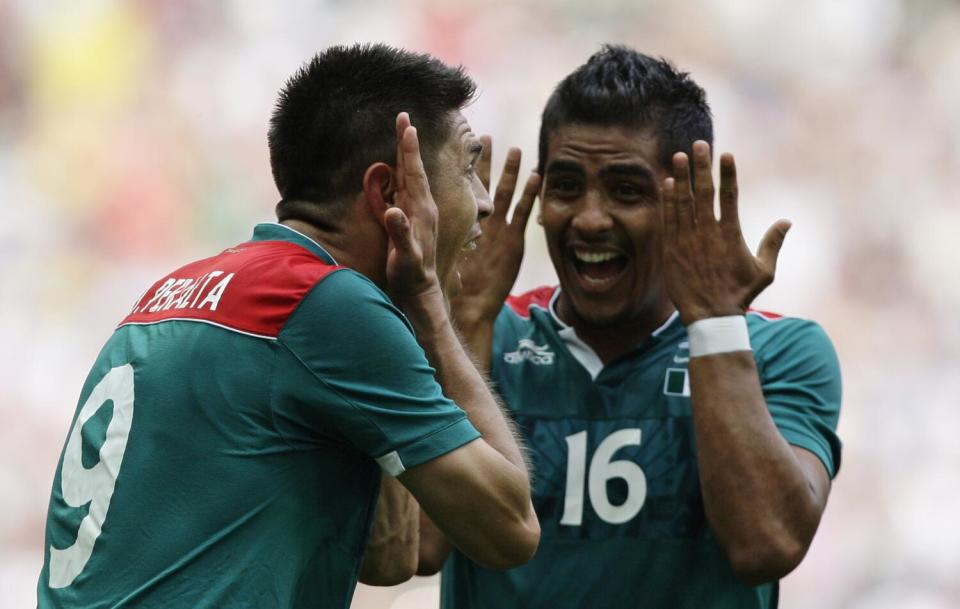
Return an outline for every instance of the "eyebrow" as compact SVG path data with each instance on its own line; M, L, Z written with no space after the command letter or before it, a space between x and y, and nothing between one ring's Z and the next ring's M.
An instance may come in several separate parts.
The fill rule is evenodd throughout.
M582 175L585 173L582 166L580 164L572 161L560 159L551 161L547 166L544 173L549 174L555 172L559 172L574 173Z
M633 177L645 179L651 181L655 181L655 176L652 170L647 166L635 163L613 163L602 168L599 173L603 177L612 176Z

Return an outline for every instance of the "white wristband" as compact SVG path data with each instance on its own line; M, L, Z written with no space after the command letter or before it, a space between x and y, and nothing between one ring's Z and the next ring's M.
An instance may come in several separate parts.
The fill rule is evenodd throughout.
M751 348L745 315L730 316L709 318L698 320L687 327L690 357L697 357L739 351L750 351Z

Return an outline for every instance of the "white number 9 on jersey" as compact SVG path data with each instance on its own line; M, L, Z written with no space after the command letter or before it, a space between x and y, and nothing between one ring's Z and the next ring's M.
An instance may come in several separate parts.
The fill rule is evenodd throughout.
M134 369L128 364L110 370L95 387L81 409L65 446L61 470L61 483L63 500L70 507L81 507L90 502L89 512L81 521L75 543L64 549L50 547L49 588L62 588L70 585L83 570L90 558L108 510L126 447L132 421L134 405ZM82 427L107 401L113 401L113 414L106 431L106 438L99 452L100 461L93 467L87 470L82 463Z

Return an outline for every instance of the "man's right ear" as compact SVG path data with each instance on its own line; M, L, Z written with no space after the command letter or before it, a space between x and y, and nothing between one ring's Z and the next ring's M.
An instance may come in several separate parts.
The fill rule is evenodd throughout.
M378 222L382 224L386 210L393 206L396 192L396 180L394 168L383 162L378 162L369 166L363 175L363 194L369 209Z

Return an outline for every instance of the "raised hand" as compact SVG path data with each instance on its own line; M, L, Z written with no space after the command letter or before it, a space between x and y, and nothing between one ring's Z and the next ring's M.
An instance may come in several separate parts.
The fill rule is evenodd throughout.
M408 113L400 113L397 118L396 128L397 138L397 168L395 173L397 188L392 206L384 213L384 223L389 239L386 272L389 290L396 303L402 305L412 299L424 296L435 296L441 292L436 270L437 207L432 197L421 156L416 128L411 126Z
M484 221L483 234L477 241L477 249L463 254L458 262L461 284L460 290L451 299L451 310L461 327L467 329L470 325L495 320L518 275L524 251L524 233L540 184L539 174L534 173L528 178L510 220L507 215L517 187L521 157L521 149L511 148L508 152L503 171L494 196L492 214ZM490 136L482 136L483 150L478 167L479 176L485 188L489 191L492 154L492 142Z
M755 256L749 251L743 238L738 215L738 194L735 162L732 154L726 153L720 157L720 219L714 215L714 189L709 145L702 140L693 144L693 185L687 154L678 152L673 158L673 176L663 183L664 275L668 292L686 325L708 317L742 315L755 297L773 282L778 254L791 224L786 220L778 220L766 231Z

